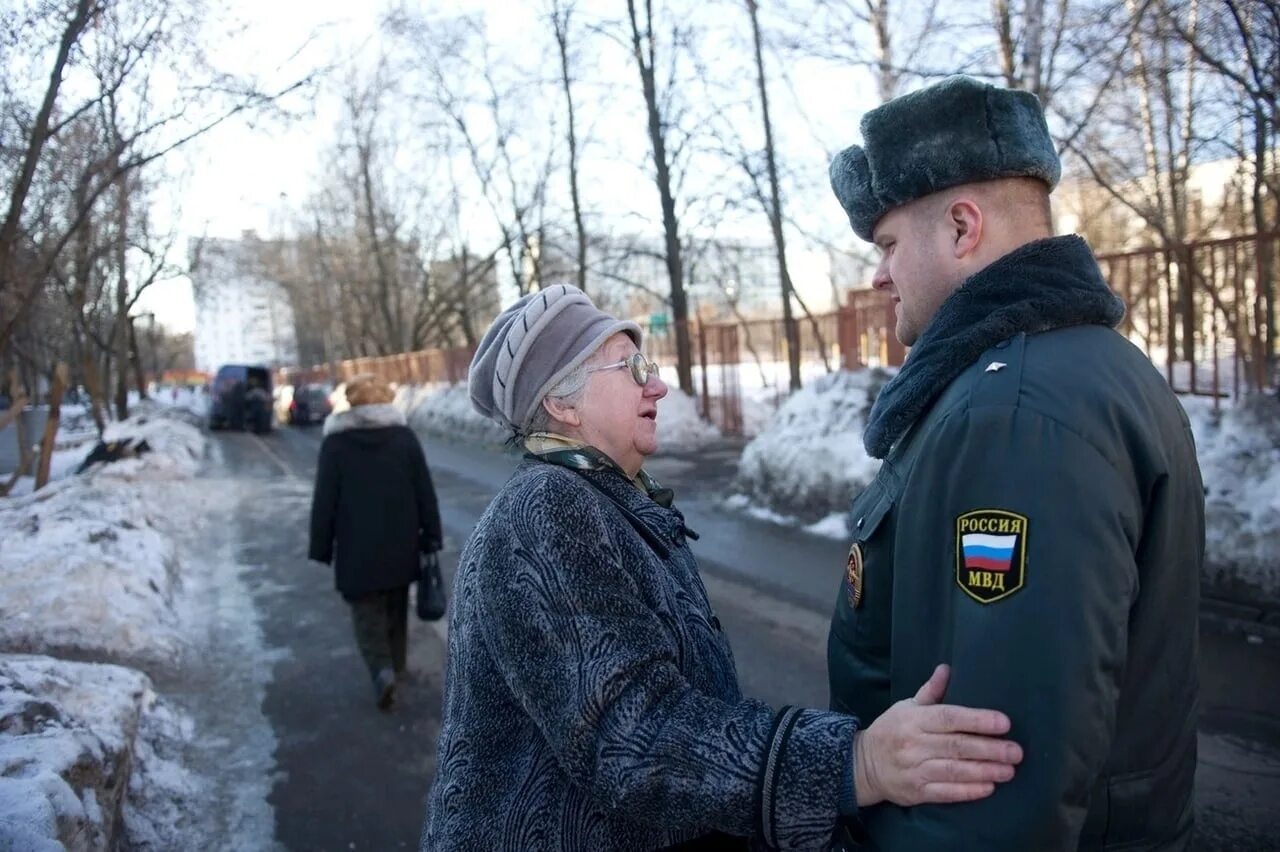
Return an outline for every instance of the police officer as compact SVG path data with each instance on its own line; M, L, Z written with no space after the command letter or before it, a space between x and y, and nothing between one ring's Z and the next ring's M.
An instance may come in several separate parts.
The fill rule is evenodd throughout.
M1203 490L1187 418L1165 381L1142 353L1113 329L1124 313L1085 242L1077 236L1052 237L1049 195L1061 170L1039 103L1033 95L956 76L873 109L862 121L864 144L838 153L831 166L831 183L856 233L883 253L873 284L894 302L897 336L912 351L874 405L863 439L871 455L884 460L877 477L851 506L856 535L828 640L830 684L833 706L869 722L912 690L940 660L953 666L948 702L1005 710L1027 757L1016 778L985 800L961 805L868 808L847 829L867 848L890 850L1000 850L1185 849L1191 843L1196 745L1198 589L1204 548Z

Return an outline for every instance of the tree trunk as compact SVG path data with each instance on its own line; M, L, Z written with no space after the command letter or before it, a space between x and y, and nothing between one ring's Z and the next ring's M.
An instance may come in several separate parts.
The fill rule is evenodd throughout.
M358 146L362 200L365 207L367 230L375 265L378 282L378 309L385 331L385 343L379 342L377 347L380 352L388 353L399 350L399 337L396 318L391 303L391 279L393 274L388 265L378 227L377 208L373 194L372 159L372 142L365 142Z
M1024 13L1025 17L1023 35L1022 58L1020 74L1022 88L1042 98L1043 83L1042 78L1044 0L1025 0Z
M770 195L767 213L769 217L778 267L782 301L784 331L787 347L790 388L793 392L801 388L800 363L801 359L799 331L792 309L792 283L788 270L782 208L765 72L763 59L757 0L746 0L746 6L751 20L755 61L765 143L765 149Z
M10 194L7 212L0 226L0 335L0 351L6 350L27 304L38 293L39 283L35 281L24 293L17 280L17 246L20 224L25 204L44 148L49 138L50 123L66 66L73 48L88 25L91 14L97 15L98 6L88 0L78 0L74 12L63 28L58 50L40 108L31 126L21 164Z
M569 153L569 178L571 198L577 239L576 272L577 286L586 293L587 240L580 197L578 177L578 145L575 112L569 69L568 48L568 33L570 17L573 10L572 4L563 11L563 18L558 1L553 10L553 21L560 59L561 81L567 108L567 138Z
M1267 235L1273 226L1268 220L1266 214L1267 195L1265 186L1268 149L1267 119L1261 104L1254 102L1254 176L1252 192L1253 226L1258 236L1257 247L1257 296L1255 302L1255 316L1263 318L1264 327L1260 342L1262 351L1258 369L1259 389L1269 387L1275 367L1276 349L1275 309L1274 238Z
M647 60L635 9L635 0L627 0L632 36L633 52L640 74L648 117L648 129L656 171L656 184L660 195L665 241L665 256L671 291L671 303L676 336L677 376L680 389L686 394L693 395L691 352L687 298L683 282L682 251L662 119L658 106L654 66L654 53L651 0L645 0L646 24L645 38L648 50Z
M40 447L39 463L34 488L38 490L46 485L50 474L51 460L55 445L60 418L60 408L68 377L68 369L66 364L60 363L56 367L49 399L49 411Z
M130 360L138 393L140 399L148 399L147 386L141 356L137 340L137 334L135 323L130 319L128 323L130 355Z
M890 0L870 0L869 11L876 40L877 80L878 92L881 104L891 100L897 93L899 82L899 72L894 68L890 22Z
M1008 0L993 0L992 8L997 37L997 47L999 54L1001 72L1006 86L1010 88L1017 87L1017 78L1015 66L1015 50L1013 37L1011 12Z
M86 389L90 398L91 413L100 439L105 430L106 422L104 411L106 407L102 392L99 367L95 364L92 356L87 354L84 358L84 373Z
M116 378L115 406L117 419L122 421L128 418L127 377L129 358L129 342L130 330L127 268L126 263L129 210L129 200L126 177L122 174L117 180L117 228L115 250L115 259L117 276L115 298L115 332L113 339L115 344Z

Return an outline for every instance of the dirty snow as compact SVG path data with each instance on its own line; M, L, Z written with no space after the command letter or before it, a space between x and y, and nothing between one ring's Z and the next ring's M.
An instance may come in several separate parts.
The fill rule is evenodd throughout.
M56 840L77 849L105 849L114 832L113 821L124 792L123 779L128 779L134 742L143 714L155 701L148 678L140 672L118 666L69 662L38 656L0 655L0 733L0 802L9 816L0 820L0 849L63 848L49 844Z
M0 599L0 649L76 656L145 665L172 659L179 651L181 628L174 617L173 602L181 587L177 551L162 526L166 518L200 517L204 497L188 485L203 455L204 438L193 426L168 416L146 415L109 426L104 436L108 441L130 436L146 439L153 449L140 457L97 466L81 476L64 476L38 492L0 501L0 541L5 541L0 567L4 594ZM84 459L86 447L67 452L74 464L60 463L57 468L66 475Z
M699 417L696 400L673 387L658 404L657 433L658 454L693 452L722 440L717 427Z
M418 432L465 441L488 444L502 444L507 438L507 432L492 421L479 414L471 405L466 382L449 385L437 385L420 388L405 387L398 390L396 403L404 410L410 427Z
M1206 568L1209 582L1227 592L1246 593L1259 591L1273 599L1280 597L1280 401L1273 396L1250 397L1237 405L1225 404L1215 414L1211 398L1182 396L1182 402L1192 426L1206 492Z
M830 517L845 510L851 497L874 478L880 462L867 456L860 438L875 395L893 373L874 369L854 372L842 371L818 377L785 402L768 426L744 448L735 485L747 502L806 525L822 522L821 531L829 533L840 523Z
M235 490L193 478L203 462L207 442L192 423L202 416L198 393L169 406L143 402L134 418L108 427L105 439L145 438L153 452L72 475L96 440L96 432L75 440L76 420L64 421L54 459L55 480L36 493L0 500L0 746L0 849L107 849L109 844L142 851L187 848L191 837L233 837L233 848L269 848L273 829L268 796L274 739L261 712L262 693L271 671L251 601L228 542L211 541L210 519L225 517L236 502ZM211 681L231 703L207 701Z
M874 478L880 463L863 451L862 434L873 399L890 373L876 369L822 376L788 399L767 427L744 450L736 483L738 494L728 505L772 522L806 526L811 532L841 538L848 534L841 516L854 495ZM1280 402L1273 396L1256 396L1235 404L1223 400L1216 414L1211 398L1183 395L1179 396L1194 431L1206 493L1206 579L1212 587L1225 593L1280 598Z

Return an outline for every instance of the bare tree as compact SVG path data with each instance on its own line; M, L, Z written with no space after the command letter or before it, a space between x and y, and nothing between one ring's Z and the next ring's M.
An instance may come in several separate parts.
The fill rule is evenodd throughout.
M792 21L788 47L797 56L819 58L844 66L863 67L871 74L879 102L883 103L898 95L910 78L927 79L958 70L957 66L935 59L933 53L949 28L936 0L900 5L890 0L817 0L791 8L789 16Z
M751 23L757 84L765 146L764 150L768 184L768 200L764 207L769 220L777 261L782 303L784 331L787 343L790 388L794 391L801 388L800 361L801 357L799 332L792 311L792 299L793 287L787 263L782 204L772 123L769 109L768 88L764 65L760 25L756 0L744 0Z
M652 0L643 0L643 24L638 16L635 0L627 0L628 21L633 56L640 78L647 115L647 127L655 170L654 180L659 193L664 235L665 260L670 283L670 300L675 328L678 384L683 393L693 395L691 343L688 324L689 312L683 277L684 269L681 254L680 222L677 216L670 157L667 147L668 118L664 116L659 94L656 65L658 58Z
M566 135L568 150L568 176L576 238L576 274L577 286L586 293L587 287L587 253L588 241L583 219L583 214L579 188L578 139L570 66L570 53L569 48L572 16L576 6L571 2L562 5L561 0L552 0L551 18L560 62L560 80L565 101L567 118Z
M20 230L23 212L45 147L59 128L52 123L52 117L72 50L100 10L98 4L89 0L78 0L68 16L60 34L53 66L34 121L26 134L26 143L10 190L5 218L0 224L0 351L4 350L19 316L29 302L40 282L40 275L31 275L25 286L17 280Z
M56 315L69 306L55 286L68 294L72 314L97 302L88 298L88 283L111 269L117 289L108 309L112 326L108 344L119 378L129 366L127 307L137 300L142 282L128 279L134 224L145 217L135 197L141 174L149 167L234 115L267 107L279 96L304 84L306 78L268 92L252 81L221 73L207 60L199 34L207 16L202 4L180 0L61 0L10 18L22 29L15 37L41 56L49 18L57 21L49 52L55 59L47 79L35 93L14 61L0 73L0 132L20 145L0 147L0 177L7 192L5 217L0 223L0 361L35 362L27 345L33 327L61 323L60 340L72 352L97 341L86 323ZM78 86L68 90L62 80L77 71ZM31 315L35 309L55 312L43 318ZM70 358L78 370L89 358ZM104 253L109 238L115 252ZM32 94L39 107L29 109Z
M1200 63L1219 80L1235 105L1243 143L1237 147L1237 157L1251 165L1249 205L1252 230L1258 234L1273 233L1280 221L1280 168L1277 164L1276 143L1280 125L1280 6L1268 0L1222 0L1202 8L1196 0L1167 0L1165 5L1167 21ZM1264 239L1258 241L1258 304L1253 312L1261 319L1256 337L1263 348L1254 359L1259 369L1267 372L1256 377L1261 388L1271 381L1277 355L1275 260L1272 241Z
M1024 0L1022 30L1020 34L1016 34L1010 0L993 0L992 10L1002 77L1007 87L1024 89L1043 98L1045 90L1043 74L1043 64L1044 0Z
M1162 247L1180 253L1193 229L1185 190L1189 166L1202 144L1195 134L1197 108L1195 61L1182 63L1183 79L1178 81L1177 41L1162 9L1133 0L1126 0L1134 25L1128 28L1123 70L1128 86L1108 94L1115 125L1109 128L1096 125L1092 133L1070 139L1069 146L1097 184L1144 223L1155 234ZM1181 360L1193 361L1196 323L1194 308L1194 283L1189 263L1177 264L1176 314L1180 319L1180 331L1176 342ZM1126 140L1140 140L1138 153Z
M464 161L501 237L508 270L519 294L540 286L548 186L554 170L556 143L559 137L553 111L529 110L529 104L540 102L542 82L537 74L524 72L512 55L495 56L480 19L468 17L440 20L400 10L386 21L386 30L406 52L401 75L420 82L410 88L422 141L434 156Z

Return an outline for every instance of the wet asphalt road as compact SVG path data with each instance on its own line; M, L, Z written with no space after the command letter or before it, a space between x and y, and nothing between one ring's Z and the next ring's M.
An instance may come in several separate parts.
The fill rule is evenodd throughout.
M278 653L262 708L277 737L276 776L271 795L278 845L289 850L412 849L417 845L438 731L445 628L411 620L409 678L392 713L375 710L371 684L354 647L347 608L333 588L330 570L305 559L310 492L321 435L319 429L280 429L267 436L216 432L222 476L234 478L244 489L233 523L240 560L255 569L245 572L268 646ZM649 470L677 491L677 502L702 538L694 544L713 604L733 644L744 692L770 703L826 707L825 630L843 566L844 544L746 518L719 505L731 477L736 448L728 447L693 457L654 459ZM1207 630L1202 631L1203 714L1197 800L1200 830L1197 850L1280 850L1280 646ZM451 577L462 542L517 460L494 450L429 439L425 445L446 528L445 572Z

